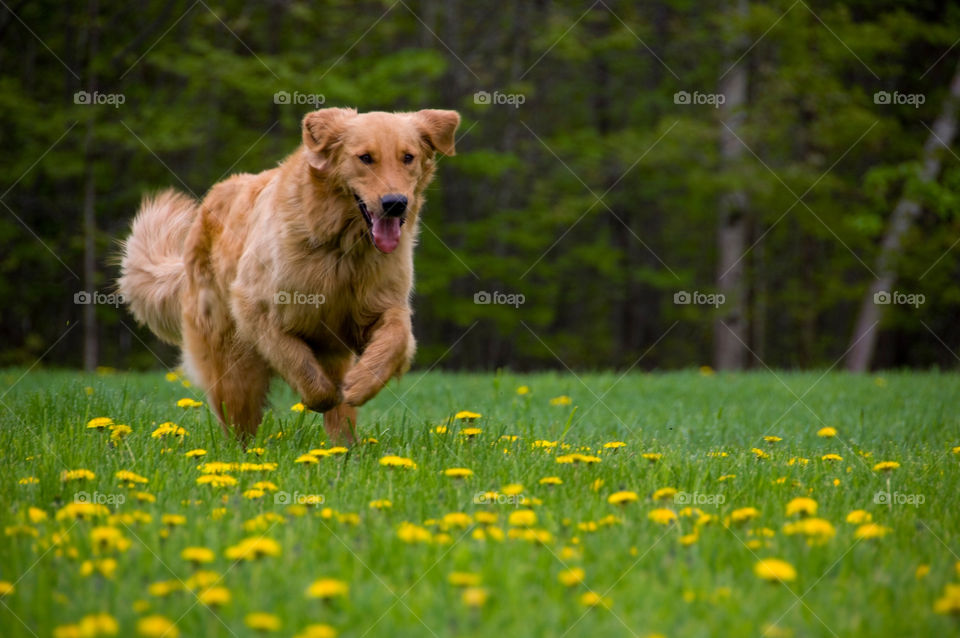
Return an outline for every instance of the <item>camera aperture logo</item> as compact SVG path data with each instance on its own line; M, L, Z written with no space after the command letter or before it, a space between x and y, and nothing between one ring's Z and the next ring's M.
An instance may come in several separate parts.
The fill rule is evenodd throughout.
M726 501L725 495L721 493L713 494L702 494L698 492L689 493L681 491L674 496L674 501L676 505L685 506L695 506L712 505L716 506L723 505Z
M925 303L925 295L918 293L905 293L898 291L888 292L890 291L879 291L874 294L873 300L876 305L905 305L917 308Z
M285 91L277 91L273 97L273 103L277 105L309 105L318 108L325 103L325 96L321 94L302 93L298 91L291 92Z
M709 105L718 108L725 103L726 99L725 95L721 93L702 93L698 91L689 92L682 90L675 93L673 97L674 103L678 105Z
M516 94L504 93L497 91L490 92L482 90L474 93L474 103L478 105L506 105L518 108L527 100L524 94Z
M916 108L925 103L925 95L917 93L915 94L902 93L898 91L889 92L887 91L878 91L874 93L873 100L876 105L908 105Z
M504 505L518 507L523 503L523 496L516 494L505 494L490 492L479 492L474 495L473 503L477 505Z
M77 291L74 295L73 299L75 305L109 305L117 308L125 304L125 299L121 293L104 293L97 291Z
M721 293L704 293L697 291L690 292L688 291L676 291L673 296L673 303L676 305L708 305L717 308L725 303L725 296Z
M883 490L874 493L873 502L879 505L910 505L917 507L925 502L925 496L922 494L905 494L897 492L890 492Z
M123 505L126 500L125 494L119 493L103 493L96 491L92 492L80 491L74 494L73 502L80 504L115 505Z
M320 293L305 293L297 291L277 291L274 296L274 303L280 305L305 305L312 306L317 308L325 303L325 295Z
M274 503L277 505L321 505L325 503L325 497L320 494L306 494L296 491L292 493L284 491L279 491L274 494Z
M478 305L509 305L517 308L525 303L525 295L517 293L505 293L497 291L490 292L486 291L479 291L474 294L474 303Z
M108 105L116 108L125 103L126 99L125 95L121 93L114 94L110 93L90 92L81 90L76 92L73 97L74 103L78 105Z

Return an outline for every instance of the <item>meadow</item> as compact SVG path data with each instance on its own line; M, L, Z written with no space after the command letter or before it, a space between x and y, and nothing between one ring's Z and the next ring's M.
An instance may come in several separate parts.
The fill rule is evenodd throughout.
M833 372L713 374L708 370L667 373L517 374L411 373L361 410L360 442L345 449L325 441L320 415L301 411L288 387L276 385L264 424L246 449L225 437L197 391L173 373L82 373L13 369L0 372L0 517L4 531L0 554L0 632L5 636L492 636L908 636L956 634L960 617L960 376L937 372L891 372L865 377Z

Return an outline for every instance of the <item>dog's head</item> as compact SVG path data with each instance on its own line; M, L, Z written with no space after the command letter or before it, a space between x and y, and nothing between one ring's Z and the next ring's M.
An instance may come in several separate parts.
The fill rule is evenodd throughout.
M411 113L374 112L359 114L354 109L328 108L309 113L304 119L302 129L305 151L310 168L338 187L342 196L352 201L353 211L367 224L374 246L383 253L393 252L399 243L405 222L416 218L423 200L423 192L433 176L435 154L454 155L454 134L461 120L457 112L445 110L423 110Z

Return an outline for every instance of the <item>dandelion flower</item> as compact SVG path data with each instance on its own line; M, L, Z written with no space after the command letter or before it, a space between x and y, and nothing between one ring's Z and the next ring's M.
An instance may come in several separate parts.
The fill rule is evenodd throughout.
M770 443L774 443L782 441L782 437L772 435L768 435L763 437L765 442Z
M855 525L860 525L872 521L872 515L865 510L859 509L850 512L846 518L846 522Z
M423 527L409 522L403 522L399 527L397 533L398 538L406 543L429 543L432 539L432 535L430 531Z
M580 598L580 602L583 606L590 607L600 607L609 608L611 603L609 599L602 596L592 591L590 591L583 594Z
M201 402L188 397L186 398L182 398L177 401L177 406L183 408L194 408L202 406L204 404Z
M97 477L92 471L85 469L77 469L73 470L65 470L62 472L60 477L62 482L85 480L93 480Z
M834 453L829 453L831 454L826 454L821 457L821 460L826 461L836 461L838 462L843 460L843 457L839 455Z
M559 572L558 577L559 582L565 586L570 587L582 583L585 577L585 570L579 567L575 567Z
M607 500L609 504L618 505L625 505L631 502L635 502L639 500L638 495L632 491L619 491L610 495Z
M955 615L960 615L960 585L952 584L947 584L944 591L944 595L935 601L933 609L935 613L944 615L948 614Z
M885 461L875 464L872 470L876 471L889 472L900 467L900 463L893 461Z
M96 429L101 430L113 424L112 418L108 417L97 417L92 419L87 423L86 427L90 429Z
M210 474L201 476L196 479L196 483L199 485L210 485L213 487L229 487L237 485L237 479L227 474Z
M752 453L756 456L757 459L766 459L770 458L768 453L761 449L757 448L751 448Z
M678 491L675 487L665 487L656 490L652 495L652 499L655 501L667 500L672 499L677 495Z
M479 586L481 582L481 578L479 574L468 572L462 572L456 571L448 574L448 581L452 586L461 587L468 587Z
M789 563L780 559L771 558L759 561L754 567L754 571L757 576L762 579L771 582L793 582L796 578L796 569Z
M823 427L817 431L817 436L824 438L834 438L837 434L837 430L832 427Z
M268 556L276 557L280 555L281 551L279 544L271 539L264 537L252 537L246 539L235 545L227 548L225 552L226 557L231 560L244 560L251 561L261 557Z
M346 597L349 591L349 584L341 580L330 578L323 578L313 582L308 589L306 593L307 597L328 600L337 597Z
M657 462L661 460L663 456L661 453L643 453L642 456L645 459L653 463Z
M28 476L19 479L18 484L21 485L32 485L39 484L39 478L32 476Z
M786 517L798 515L803 516L814 516L817 512L818 506L817 502L813 499L805 497L799 497L791 500L786 507Z
M854 534L855 538L860 539L868 539L881 538L891 531L891 528L874 523L866 523L857 528Z
M530 393L530 389L529 387L525 385L520 385L516 390L516 394L521 396L526 395Z
M304 412L306 410L306 406L301 402L297 402L299 403L294 404L290 409L295 412L300 413Z
M523 527L531 527L536 525L537 519L536 513L530 509L519 509L512 512L511 513L508 519L508 523L510 526Z
M195 458L205 456L207 453L207 451L203 449L194 449L185 453L185 456L189 458Z
M603 448L608 449L618 449L626 446L626 443L621 441L611 441L603 444Z
M463 603L469 607L473 607L478 608L483 606L486 602L489 595L487 589L480 587L467 587L462 591L461 598Z
M281 621L279 617L273 614L261 612L254 612L246 615L244 619L245 624L252 629L265 632L277 632L281 627Z
M562 479L556 476L549 476L540 479L539 482L540 485L549 485L553 486L562 484L563 483Z
M229 590L224 587L211 587L201 591L197 597L200 603L208 607L216 607L225 605L229 603L231 598Z
M208 548L202 547L186 547L181 552L181 558L195 564L209 563L214 561L214 552Z
M465 428L460 431L461 436L463 436L467 438L471 438L479 435L484 431L480 428L471 427Z
M758 517L760 513L755 507L746 507L733 510L730 516L731 521L735 523L743 523Z
M648 519L660 525L668 525L675 522L677 519L676 513L672 510L665 508L658 508L648 512Z
M392 456L388 455L379 459L379 465L386 467L392 467L412 469L417 469L417 464L408 458L397 456Z
M482 417L482 414L469 411L465 410L456 412L455 419L462 420L474 420Z
M147 638L178 638L179 634L179 630L174 622L163 616L159 615L152 615L140 619L137 624L137 630L138 634Z
M569 396L565 395L560 395L549 400L549 404L552 406L567 406L572 404L572 400Z
M14 584L8 581L0 581L0 597L7 596L15 592L15 588Z
M464 479L473 476L473 471L467 468L450 468L443 471L444 475L451 478L460 479Z

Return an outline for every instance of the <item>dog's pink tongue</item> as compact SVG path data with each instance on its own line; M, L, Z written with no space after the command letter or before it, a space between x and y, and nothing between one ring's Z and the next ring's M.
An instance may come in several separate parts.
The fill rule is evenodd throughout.
M401 221L399 217L388 217L384 216L374 220L372 227L373 240L377 248L384 253L390 253L394 251L399 243L401 232Z

